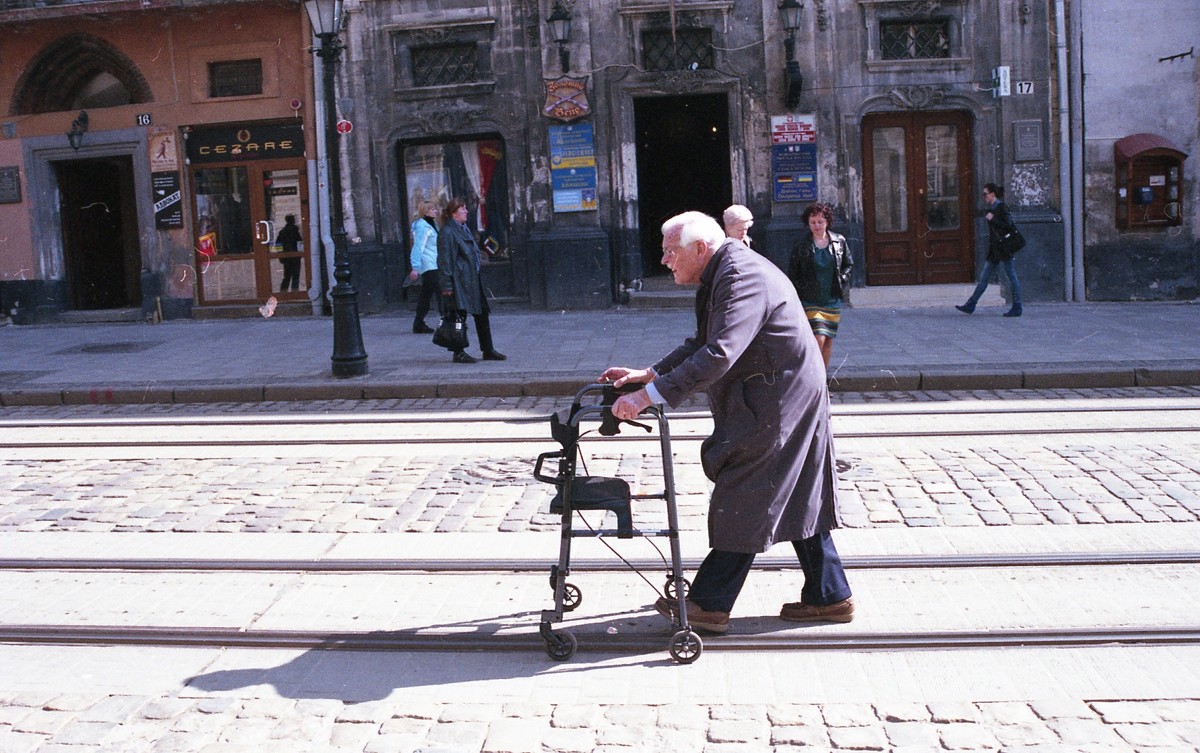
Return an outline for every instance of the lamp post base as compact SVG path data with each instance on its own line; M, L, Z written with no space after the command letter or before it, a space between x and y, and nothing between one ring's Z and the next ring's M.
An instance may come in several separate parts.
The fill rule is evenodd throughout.
M338 284L331 292L333 303L334 349L331 361L333 376L341 378L363 376L368 373L368 357L364 348L358 311L356 291L348 285Z

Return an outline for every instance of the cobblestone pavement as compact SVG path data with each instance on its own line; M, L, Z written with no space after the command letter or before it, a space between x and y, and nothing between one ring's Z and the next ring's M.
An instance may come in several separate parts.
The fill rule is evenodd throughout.
M162 697L23 694L0 698L0 751L7 753L130 753L178 751L193 753L321 753L334 750L385 753L476 751L483 753L725 753L822 751L1010 751L1014 753L1127 752L1183 753L1200 747L1200 699L1131 701L957 702L944 703L723 705L666 704L644 705L499 703L491 704L403 704L387 700L351 704L329 699L241 698L194 695L186 691Z
M1015 753L1179 753L1200 751L1200 697L1166 697L1158 690L1139 701L1061 693L1052 698L988 701L991 677L979 675L977 701L829 703L804 673L842 661L848 677L872 665L867 653L800 658L792 700L817 698L821 703L683 703L667 691L660 702L588 703L593 662L536 670L542 683L565 689L560 699L443 702L453 688L433 700L432 687L461 682L458 657L449 654L421 687L403 688L392 676L384 677L385 699L299 698L253 683L217 690L182 683L170 692L33 692L0 669L0 753L315 753L349 751L368 753L798 753L802 751L999 751ZM352 533L555 530L559 521L544 514L549 488L531 478L532 453L460 461L417 452L404 456L343 458L0 461L0 532L319 532ZM959 438L945 443L913 442L886 450L840 442L841 457L853 465L840 479L846 525L866 529L1056 526L1200 520L1200 444L1127 435L1116 440ZM539 415L565 406L562 398L483 399L0 408L0 420L66 417L396 411L491 411ZM833 393L833 404L1125 397L1197 398L1200 388L1137 388L1133 389L954 392ZM691 452L676 453L681 523L689 531L703 530L707 485ZM620 468L641 478L654 476L653 460L602 451L594 454L595 472ZM714 673L736 694L745 664L740 658ZM45 666L71 665L71 647L45 647ZM901 657L895 664L913 676L929 671L926 657ZM686 686L688 667L650 674ZM1036 664L1043 671L1072 672L1070 659ZM724 666L716 652L689 669ZM495 671L517 693L522 675ZM1110 675L1140 662L1122 653ZM877 696L921 697L890 692L888 681L880 678ZM329 681L354 681L354 671L344 668ZM1190 665L1179 661L1181 686L1186 686ZM1033 661L1019 650L1011 661Z

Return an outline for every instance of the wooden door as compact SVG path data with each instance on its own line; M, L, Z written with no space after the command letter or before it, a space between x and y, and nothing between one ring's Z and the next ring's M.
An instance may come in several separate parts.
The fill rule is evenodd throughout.
M872 114L863 121L864 208L866 275L868 285L904 285L972 282L974 275L971 139L971 121L969 113L953 111Z

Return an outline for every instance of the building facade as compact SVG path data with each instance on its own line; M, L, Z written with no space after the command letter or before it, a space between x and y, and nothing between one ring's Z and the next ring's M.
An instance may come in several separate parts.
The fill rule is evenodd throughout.
M791 30L774 0L618 0L612 3L359 1L349 16L353 108L364 126L353 134L356 234L404 248L407 222L418 199L460 194L485 208L472 221L497 247L484 276L492 293L548 306L607 306L661 273L658 227L666 217L689 208L717 215L731 203L746 204L755 215L754 246L783 264L800 230L801 210L814 199L833 204L855 254L857 287L971 283L984 251L980 191L986 181L1002 182L1031 243L1022 265L1029 298L1059 300L1066 275L1059 212L1057 122L1052 119L1058 89L1050 33L1054 21L1047 4L968 0L809 0ZM559 45L546 21L558 6L571 17L570 35ZM566 118L554 107L573 92Z
M148 2L6 2L0 12L0 109L0 195L0 222L7 240L0 251L0 295L5 313L18 322L51 321L68 312L133 310L139 316L185 317L201 311L253 311L274 295L277 305L313 311L309 289L320 287L308 198L312 188L312 59L305 13L298 2ZM290 214L303 236L294 251L285 251L276 240Z
M418 201L463 197L487 255L481 277L493 298L547 308L601 308L625 301L666 272L660 261L660 222L686 208L719 215L732 202L751 208L753 246L782 265L803 229L800 214L812 200L830 203L851 246L859 293L971 284L987 250L980 195L984 182L1000 183L1029 243L1018 260L1024 296L1034 301L1190 298L1196 296L1197 260L1193 150L1197 139L1197 67L1190 45L1198 23L1188 0L1156 0L1154 52L1122 30L1118 0L1084 3L980 0L348 0L335 97L350 262L363 311L403 304L411 224ZM279 311L320 313L329 281L317 200L320 190L311 32L301 4L293 0L5 0L0 7L0 217L0 304L16 321L48 321L74 311L134 308L153 316L255 315L274 298ZM278 241L289 214L302 230L295 252Z

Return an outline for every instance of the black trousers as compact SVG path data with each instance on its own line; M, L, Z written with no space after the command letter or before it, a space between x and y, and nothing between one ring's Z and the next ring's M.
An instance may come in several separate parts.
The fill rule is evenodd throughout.
M480 282L480 297L482 308L481 313L473 315L475 325L480 347L483 353L486 354L495 350L493 342L489 316L490 310L486 295ZM460 310L461 314L465 315L466 311Z
M414 326L425 324L425 318L431 307L432 300L439 294L438 271L434 269L420 274L421 287L415 314Z
M805 579L801 592L800 602L815 605L829 605L848 598L852 595L841 561L830 532L823 532L812 537L792 542ZM694 577L688 598L706 611L730 612L744 584L756 556L752 553L731 552L713 549L705 559Z

